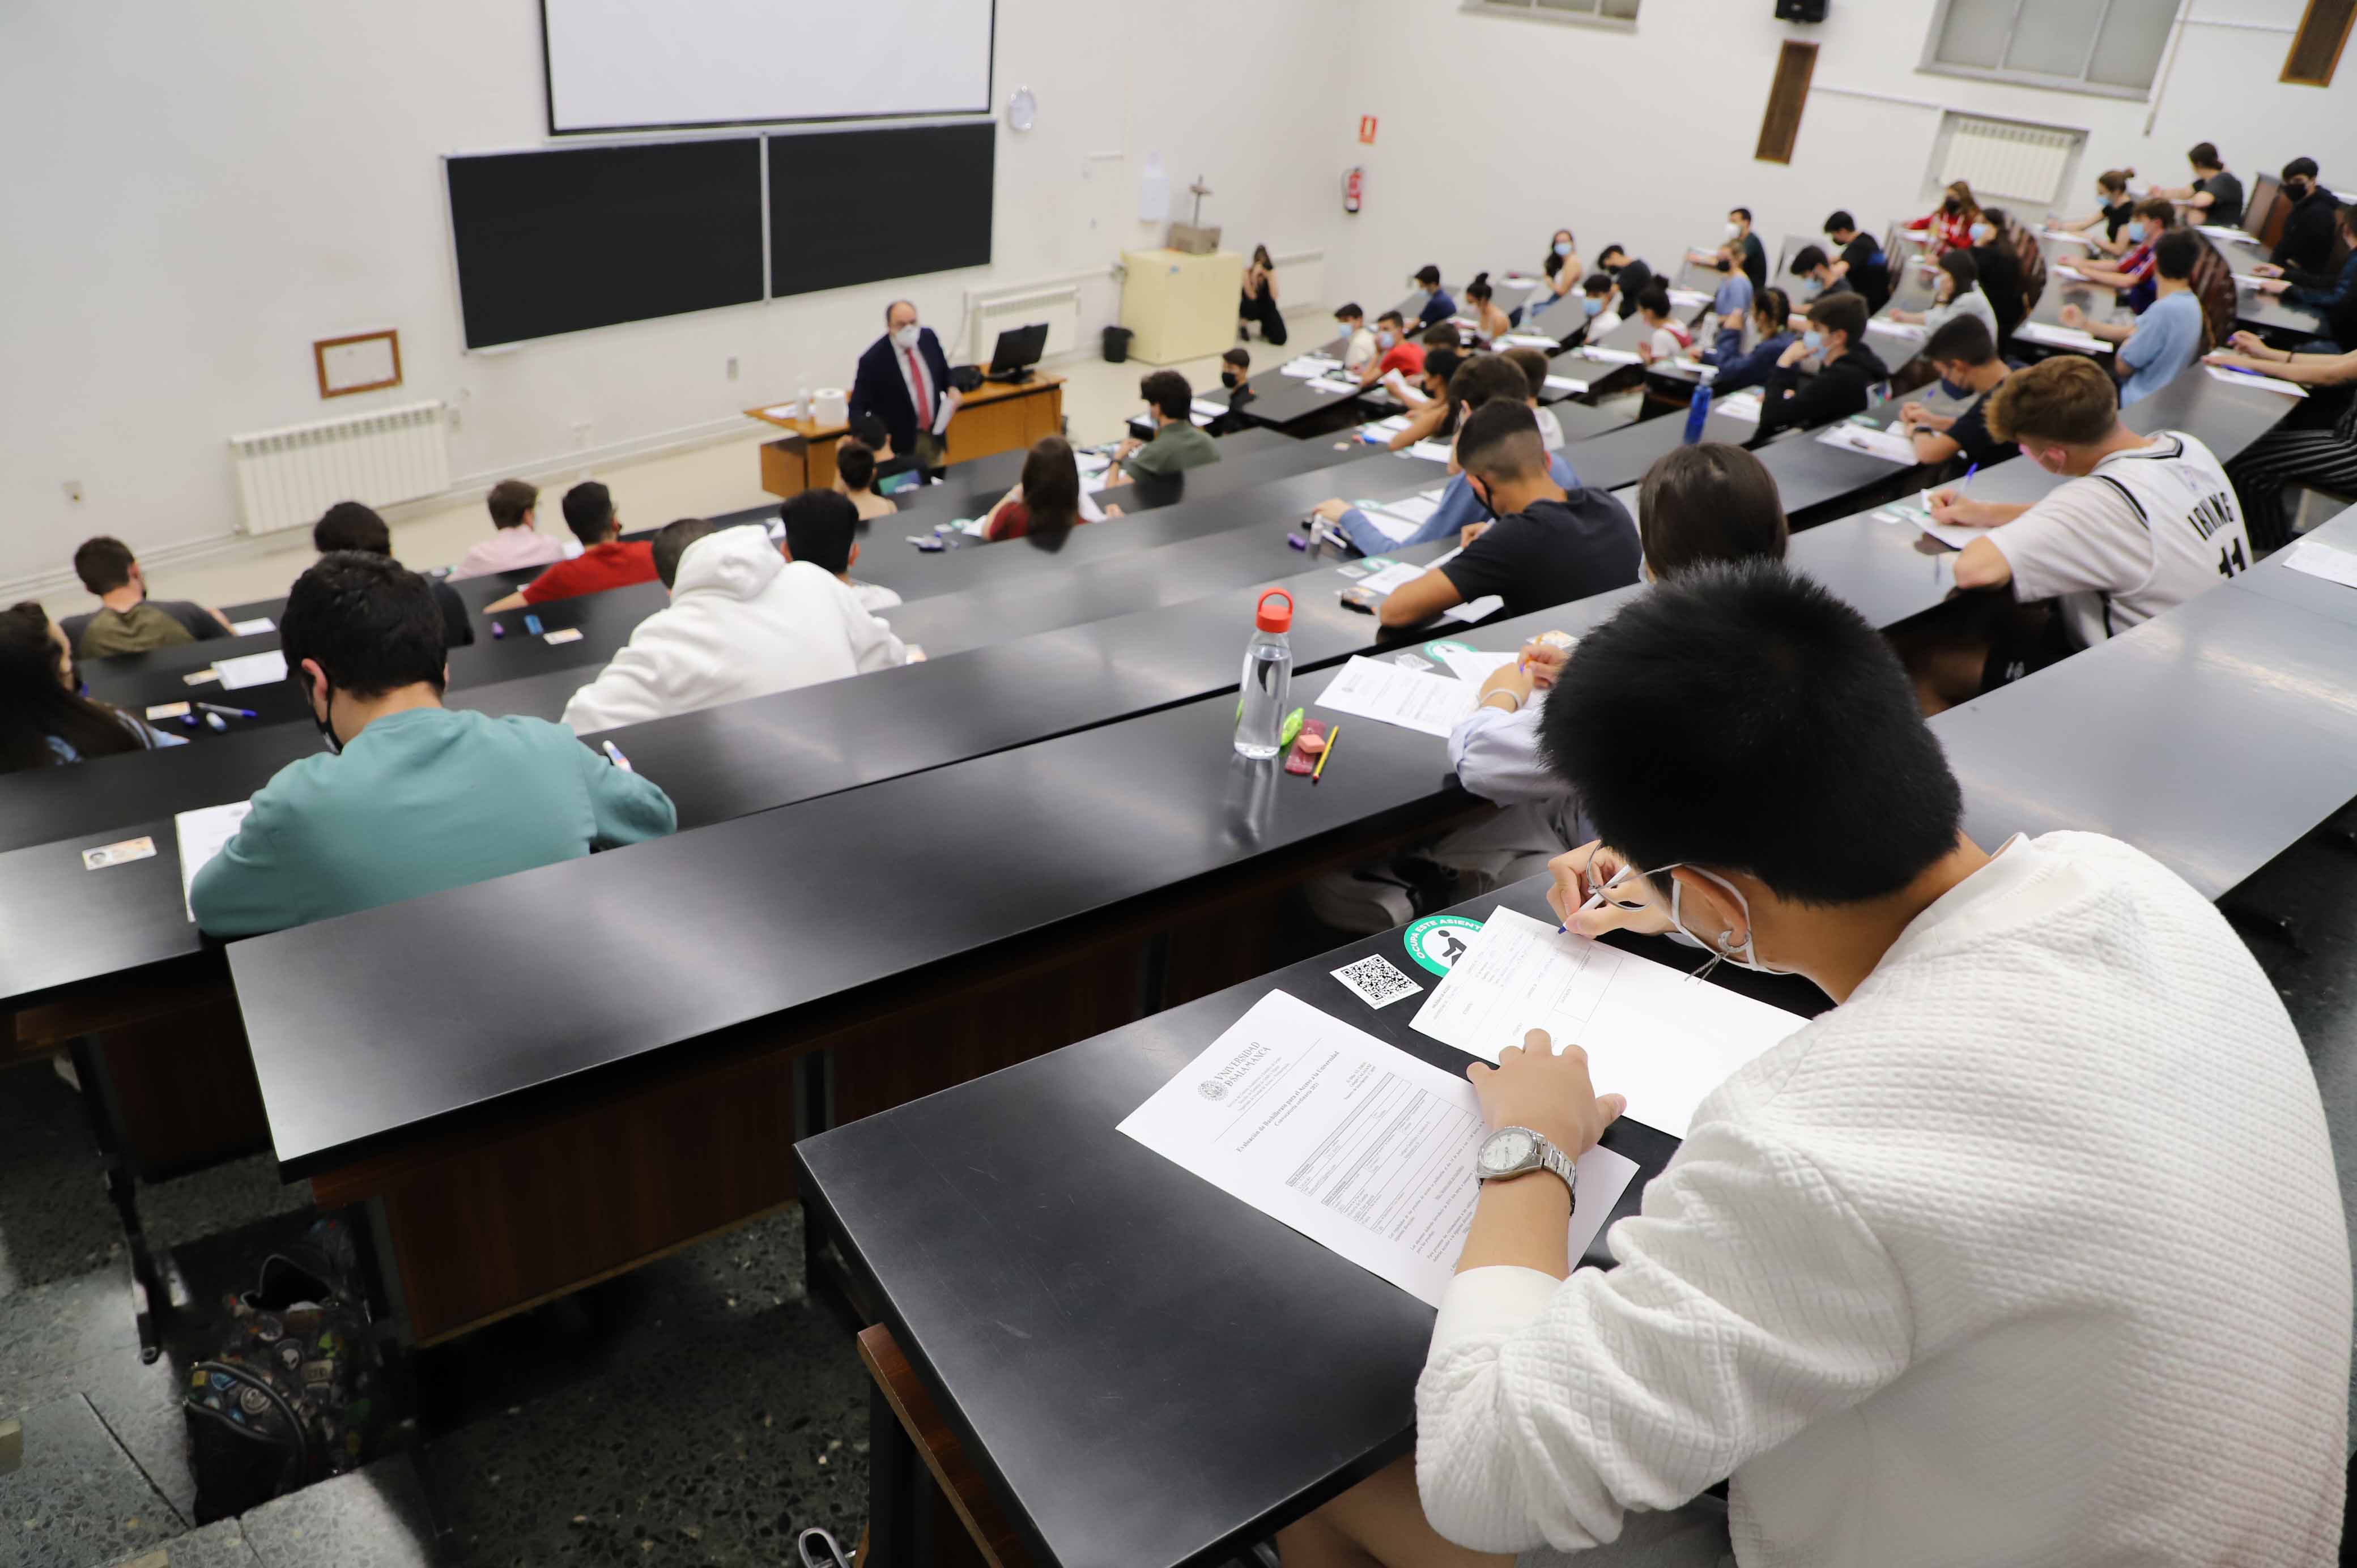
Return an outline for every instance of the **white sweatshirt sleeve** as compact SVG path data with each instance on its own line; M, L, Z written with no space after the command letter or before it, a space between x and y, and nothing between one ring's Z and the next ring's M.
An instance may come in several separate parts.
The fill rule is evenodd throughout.
M566 703L561 720L579 736L664 716L670 711L655 660L635 644L623 647L594 681L576 692Z
M1697 1123L1667 1170L1646 1188L1641 1212L1609 1233L1616 1269L1584 1269L1542 1294L1534 1271L1487 1267L1457 1275L1444 1301L1417 1394L1419 1490L1429 1522L1446 1538L1476 1551L1582 1550L1617 1540L1625 1510L1678 1507L1811 1423L1855 1405L1900 1375L1908 1363L1912 1319L1903 1283L1879 1242L1844 1197L1812 1164L1753 1129L1718 1120Z
M1539 722L1544 706L1543 694L1536 694L1523 706L1510 713L1494 706L1481 705L1456 725L1448 738L1449 759L1463 787L1471 793L1500 804L1513 804L1557 798L1566 793L1563 781L1547 767L1539 747Z
M858 671L864 673L907 663L908 650L884 619L866 610L846 592L843 603L844 622Z

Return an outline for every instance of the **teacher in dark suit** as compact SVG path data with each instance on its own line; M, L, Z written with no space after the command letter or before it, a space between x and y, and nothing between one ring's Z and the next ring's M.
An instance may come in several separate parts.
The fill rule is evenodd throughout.
M899 299L887 308L888 332L861 355L849 401L849 416L855 424L864 414L873 413L886 424L895 453L915 456L929 468L942 467L942 442L931 433L944 408L954 411L962 396L950 383L948 362L933 332L920 326L914 303Z

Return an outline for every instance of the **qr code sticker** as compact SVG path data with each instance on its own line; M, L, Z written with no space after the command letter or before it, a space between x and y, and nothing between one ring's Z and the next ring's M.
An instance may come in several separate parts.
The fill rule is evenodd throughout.
M1372 1008L1381 1008L1404 997L1420 993L1420 985L1383 956L1377 954L1331 972L1334 977Z

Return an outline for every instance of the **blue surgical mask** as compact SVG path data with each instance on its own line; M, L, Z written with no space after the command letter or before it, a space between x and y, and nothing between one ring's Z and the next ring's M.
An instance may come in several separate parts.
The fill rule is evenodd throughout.
M1379 347L1387 349L1396 346L1396 336L1387 328L1376 333L1376 340Z
M1985 245L1994 239L1996 231L1993 226L1985 222L1973 224L1971 231L1971 234L1975 243Z
M1566 258L1572 253L1573 246L1569 242L1556 242L1553 246L1553 252L1558 257Z
M2147 233L2147 227L2144 220L2138 219L2130 220L2126 227L2126 237L2132 242L2140 244L2146 240Z
M1824 335L1818 330L1813 328L1806 331L1803 336L1803 343L1808 351L1814 352L1822 349L1824 345Z
M1582 303L1584 314L1589 317L1597 317L1602 312L1604 302L1599 296L1585 296Z
M1823 293L1824 285L1821 280L1811 278L1805 283L1803 295L1803 300L1813 300Z

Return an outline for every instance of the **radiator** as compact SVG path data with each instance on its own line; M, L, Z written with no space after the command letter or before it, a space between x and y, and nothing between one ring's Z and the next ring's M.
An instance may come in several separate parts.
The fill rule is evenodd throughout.
M2062 194L2061 184L2082 137L2078 133L2027 124L1960 116L1952 116L1946 154L1938 181L1943 186L1960 179L1969 183L1977 197L2001 196L2040 204L2050 204Z
M1042 357L1052 358L1080 347L1081 288L1076 283L974 296L971 302L972 338L967 356L974 363L988 366L1000 332L1045 321L1049 327Z
M385 409L369 413L230 437L241 499L242 532L259 535L310 525L333 503L350 499L377 507L439 493L450 484L443 403L435 401Z

